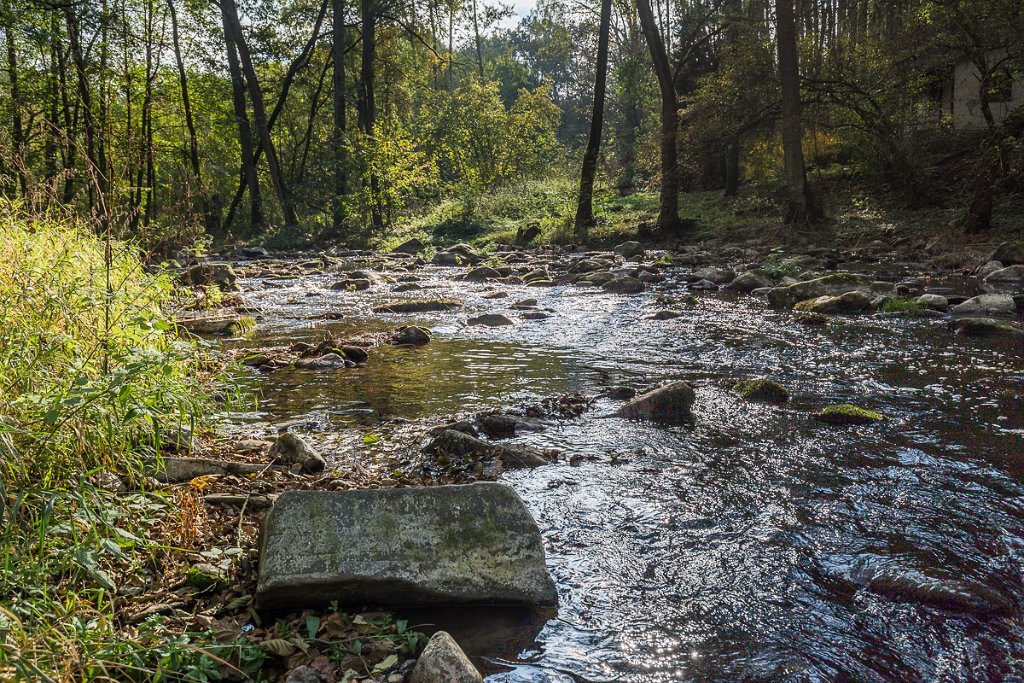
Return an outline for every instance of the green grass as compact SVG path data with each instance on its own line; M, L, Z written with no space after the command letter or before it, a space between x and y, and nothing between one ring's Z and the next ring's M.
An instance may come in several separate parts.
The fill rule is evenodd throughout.
M880 307L880 312L885 313L919 313L928 310L927 306L919 302L915 299L902 297L891 297Z

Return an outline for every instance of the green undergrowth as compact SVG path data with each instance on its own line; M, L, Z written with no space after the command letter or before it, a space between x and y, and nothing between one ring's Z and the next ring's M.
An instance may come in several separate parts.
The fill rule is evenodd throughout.
M170 434L194 430L208 409L207 388L222 368L202 346L180 338L161 310L175 295L169 276L145 271L140 255L132 245L98 237L91 227L66 218L30 216L11 204L0 203L0 539L4 558L0 570L0 679L42 681L115 680L178 680L153 673L162 667L156 633L123 632L114 616L125 589L138 590L158 551L167 547L166 533L170 504L159 495L145 491L144 462L160 455L161 444ZM126 484L130 492L110 493Z

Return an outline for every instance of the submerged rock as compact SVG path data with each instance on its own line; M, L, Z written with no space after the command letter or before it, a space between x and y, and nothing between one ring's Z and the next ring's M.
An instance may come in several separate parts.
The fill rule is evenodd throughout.
M323 471L326 467L326 460L302 439L299 435L289 432L285 432L272 444L267 455L273 460L281 464L291 465L296 464L300 466L303 472L312 473Z
M438 631L429 640L409 676L408 683L483 683L483 677L453 638L445 631Z
M397 345L403 345L420 346L428 344L432 339L430 331L425 328L417 326L403 326L394 331L388 340L390 344Z
M693 389L688 383L680 381L657 388L631 400L617 411L615 415L629 419L641 419L670 424L679 424L689 421L692 417L691 409L695 399L695 393Z
M816 415L819 421L829 424L842 426L847 425L860 425L869 424L883 420L884 416L880 413L862 408L849 404L841 404L826 407Z
M672 310L660 310L650 317L651 320L662 321L674 319L682 316L682 313Z
M489 314L484 314L467 319L467 326L484 326L489 327L510 326L515 323L504 315L491 313Z
M255 598L257 609L268 611L294 611L306 608L320 608L331 604L392 606L477 604L500 605L556 605L558 593L546 568L543 543L536 523L513 488L498 483L476 483L467 485L372 490L326 491L288 491L281 495L263 523L260 534L259 575Z
M355 363L346 359L343 355L335 352L330 352L314 358L303 358L297 359L294 363L294 368L305 370L330 370L341 369L353 366Z
M786 403L789 399L789 392L781 385L774 381L762 378L762 379L743 380L736 383L732 390L746 400L769 403Z
M373 308L373 312L384 313L414 313L425 312L446 311L458 309L463 306L463 302L455 299L448 299L440 298L438 299L424 299L397 301L387 302Z

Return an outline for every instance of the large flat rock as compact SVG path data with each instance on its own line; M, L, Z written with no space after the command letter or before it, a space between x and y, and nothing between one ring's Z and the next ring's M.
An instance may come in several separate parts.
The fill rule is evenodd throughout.
M256 595L257 608L268 611L291 611L331 604L396 606L477 604L498 605L553 605L558 602L554 584L546 569L544 549L536 523L513 488L497 483L477 483L468 485L356 491L293 491L281 494L261 528L259 577Z

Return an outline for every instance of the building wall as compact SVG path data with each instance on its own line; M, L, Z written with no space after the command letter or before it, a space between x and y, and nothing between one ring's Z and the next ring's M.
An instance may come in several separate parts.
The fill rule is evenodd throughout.
M972 63L963 62L956 66L953 80L952 111L955 129L960 130L973 130L986 128L986 124L979 99L980 73ZM1024 79L1017 79L1012 85L1011 98L1009 102L991 102L990 107L994 118L997 123L1006 117L1008 113L1024 104ZM950 113L946 109L948 101L943 97L943 109Z

